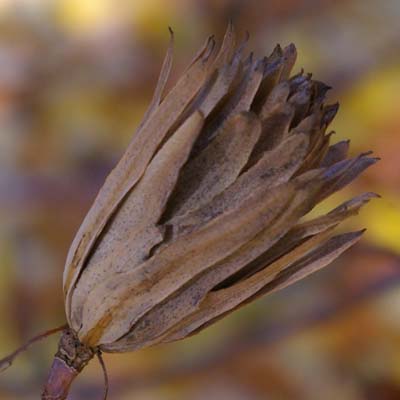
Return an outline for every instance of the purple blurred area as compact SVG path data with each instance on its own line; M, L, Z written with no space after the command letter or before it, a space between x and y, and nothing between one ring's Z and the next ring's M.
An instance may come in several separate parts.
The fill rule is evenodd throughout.
M269 54L276 44L296 43L299 55L294 73L303 69L332 86L330 101L340 101L341 109L333 124L334 142L350 137L354 153L372 149L383 160L357 180L354 185L319 208L324 212L343 200L364 191L376 191L384 197L368 205L346 228L368 228L362 242L325 270L296 285L246 307L197 336L178 343L120 355L104 355L110 375L110 399L115 400L218 400L385 400L400 399L400 47L400 2L396 0L246 0L128 0L121 2L109 0L1 0L0 11L0 358L37 333L65 322L61 283L65 257L70 243L103 180L122 153L151 98L169 38L168 25L175 31L176 43L172 82L179 76L207 35L213 33L220 39L230 18L243 36L250 31L250 46L259 54ZM0 376L0 400L37 399L56 348L56 336L32 348ZM103 380L100 367L93 361L72 388L71 400L101 399Z

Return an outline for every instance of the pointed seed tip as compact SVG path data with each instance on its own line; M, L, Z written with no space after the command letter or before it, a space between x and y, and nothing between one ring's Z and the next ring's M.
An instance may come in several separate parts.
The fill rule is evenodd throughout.
M213 53L214 49L216 45L216 42L213 34L208 38L206 48L202 57L202 61L205 63L209 60Z
M366 192L365 195L369 196L368 201L373 198L381 198L383 197L379 194L374 192Z
M348 232L343 234L345 236L352 238L354 241L354 239L358 239L364 234L367 229L366 228L362 228L362 229L355 231Z
M0 363L0 373L3 372L9 368L12 364L9 360L5 360L1 362Z
M360 153L358 157L358 158L362 158L370 155L373 154L373 151L370 150L370 151Z
M212 43L214 40L215 35L213 34L209 36L208 35L206 46L206 50L211 44L212 46Z
M286 50L291 53L296 53L297 51L297 49L294 43L292 42L290 43L286 46L284 50Z

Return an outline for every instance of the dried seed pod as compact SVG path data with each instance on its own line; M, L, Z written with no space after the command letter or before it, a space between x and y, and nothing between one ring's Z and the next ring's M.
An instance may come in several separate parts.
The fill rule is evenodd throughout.
M62 336L43 399L65 399L71 382L93 356L102 352L125 352L151 345L173 341L195 333L242 305L262 295L282 288L326 265L359 240L362 231L332 236L332 230L345 219L357 213L361 206L377 195L367 193L350 200L326 215L307 222L299 222L318 202L349 183L377 160L366 154L347 160L348 141L329 146L330 135L326 131L337 111L337 105L325 106L323 101L329 87L302 73L289 78L297 55L293 44L282 50L279 45L270 56L257 60L243 57L245 42L236 47L234 28L230 24L218 54L213 36L207 40L174 88L163 98L163 92L172 64L172 39L150 107L122 158L107 178L74 239L67 258L64 275L65 308L68 325Z

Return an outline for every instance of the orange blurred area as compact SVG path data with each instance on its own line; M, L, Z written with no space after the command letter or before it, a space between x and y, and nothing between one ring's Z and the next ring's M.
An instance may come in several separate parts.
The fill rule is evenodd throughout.
M372 202L344 228L368 228L362 242L325 270L300 283L246 307L197 336L178 343L120 355L104 355L110 375L110 399L161 400L197 399L240 400L385 400L400 399L400 28L400 2L396 0L269 0L127 0L119 2L110 0L0 0L0 358L39 331L62 324L65 320L61 284L64 261L71 240L105 176L123 152L151 97L169 38L167 26L174 28L176 43L172 82L178 77L209 32L220 38L230 18L243 36L248 29L251 34L250 45L258 54L269 53L277 43L296 43L299 55L295 73L302 69L332 86L331 102L339 101L342 107L332 126L336 133L333 142L350 137L354 154L372 149L382 160L345 190L320 206L318 211L327 211L347 198L365 191L379 192L383 198ZM58 338L50 338L22 355L10 369L0 375L0 400L38 399ZM93 361L74 385L70 399L101 399L103 380L100 367Z

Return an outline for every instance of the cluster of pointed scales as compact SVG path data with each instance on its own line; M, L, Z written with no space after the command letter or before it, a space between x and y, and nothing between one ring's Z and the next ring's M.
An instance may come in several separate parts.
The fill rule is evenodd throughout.
M362 231L333 235L332 230L345 219L356 214L375 194L365 193L344 203L327 214L304 222L303 217L323 199L347 185L376 160L367 153L348 159L349 141L344 141L331 145L328 128L339 106L323 104L328 86L303 73L291 76L296 57L294 44L284 48L277 46L269 57L258 59L246 53L246 39L237 44L234 30L230 25L218 51L213 37L209 38L169 93L163 94L172 63L173 34L152 102L125 153L102 187L74 240L68 256L64 276L64 291L67 320L81 342L108 352L122 352L183 338L199 331L240 306L260 296L283 288L326 265L359 240Z

